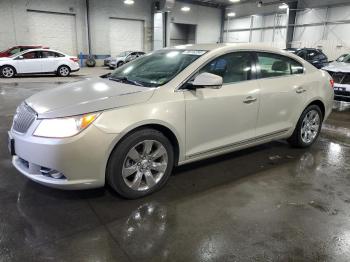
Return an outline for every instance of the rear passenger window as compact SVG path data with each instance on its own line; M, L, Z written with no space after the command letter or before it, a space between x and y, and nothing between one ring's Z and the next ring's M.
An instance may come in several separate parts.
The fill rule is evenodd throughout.
M290 58L276 54L268 53L258 53L258 60L260 68L260 74L261 78L277 77L282 76L287 76L293 74L299 74L303 73L303 66L298 62Z
M235 52L233 53L227 54L215 59L202 68L199 73L203 73L206 72L214 74L223 77L223 83L231 83L249 80L252 78L252 61L251 54L246 52Z

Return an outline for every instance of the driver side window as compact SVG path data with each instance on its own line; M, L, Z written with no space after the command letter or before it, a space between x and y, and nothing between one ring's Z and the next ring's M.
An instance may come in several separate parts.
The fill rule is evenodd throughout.
M226 54L217 58L210 62L204 67L199 71L199 74L205 72L214 74L223 77L223 83L233 83L252 79L252 61L251 54L247 52L235 52L233 53Z

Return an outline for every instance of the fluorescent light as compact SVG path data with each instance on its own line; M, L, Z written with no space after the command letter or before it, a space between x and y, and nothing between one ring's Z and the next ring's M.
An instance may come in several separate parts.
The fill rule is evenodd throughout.
M229 17L234 17L236 14L233 12L231 12L226 15Z
M228 0L233 3L237 3L241 1L239 0Z
M180 9L184 12L189 12L191 10L189 6L184 6Z
M279 8L280 9L287 9L290 7L286 4L284 3L280 5Z
M133 5L135 3L134 0L124 0L124 4L131 5Z

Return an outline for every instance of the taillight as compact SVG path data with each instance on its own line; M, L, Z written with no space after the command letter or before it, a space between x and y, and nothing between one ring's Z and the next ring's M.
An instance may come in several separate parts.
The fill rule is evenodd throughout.
M70 60L74 62L78 62L80 60L77 58L70 58Z
M330 82L331 88L334 88L334 79L330 79Z

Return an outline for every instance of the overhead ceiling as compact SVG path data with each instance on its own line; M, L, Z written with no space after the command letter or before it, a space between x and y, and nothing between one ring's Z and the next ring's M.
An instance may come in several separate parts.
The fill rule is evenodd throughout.
M217 7L224 7L236 4L246 3L248 2L252 3L256 3L259 1L257 0L240 0L240 2L238 3L233 3L229 1L231 0L177 0L178 2L182 2L195 4L208 6ZM269 5L274 3L285 2L294 2L297 0L262 0L264 6L265 5Z

